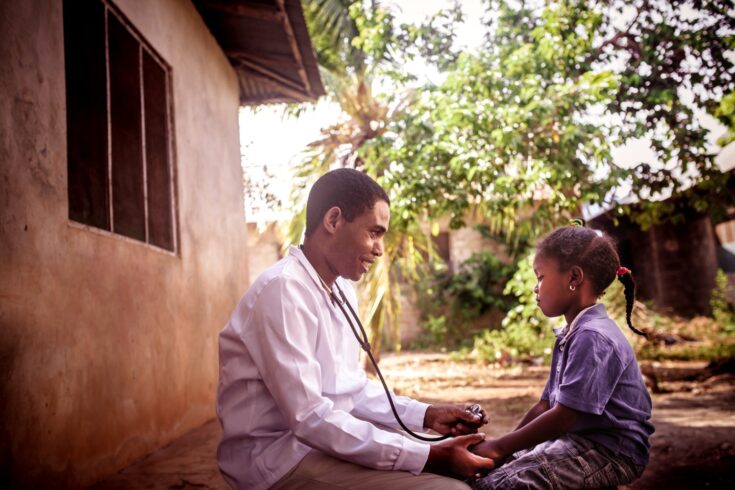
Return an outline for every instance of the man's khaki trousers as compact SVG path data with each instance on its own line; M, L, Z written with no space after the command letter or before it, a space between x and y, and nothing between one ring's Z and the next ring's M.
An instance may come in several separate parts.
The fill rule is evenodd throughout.
M377 490L410 489L433 490L468 490L470 487L461 481L451 478L428 473L417 475L403 471L390 471L376 470L340 460L312 449L292 471L272 486L270 490Z

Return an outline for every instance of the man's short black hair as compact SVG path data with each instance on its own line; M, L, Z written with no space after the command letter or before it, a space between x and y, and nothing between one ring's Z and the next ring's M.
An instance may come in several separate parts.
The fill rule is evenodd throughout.
M381 200L391 204L388 196L382 187L374 180L363 172L354 169L340 168L326 173L319 178L312 187L309 193L306 210L306 227L305 236L310 236L317 228L327 211L333 207L339 207L346 220L351 221L363 213L373 208L376 202Z

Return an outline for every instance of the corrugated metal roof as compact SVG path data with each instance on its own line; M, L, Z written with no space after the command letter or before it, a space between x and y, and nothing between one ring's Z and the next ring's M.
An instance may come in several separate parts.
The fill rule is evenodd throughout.
M239 75L241 104L248 105L281 102L299 102L312 101L324 94L316 60L308 33L300 1L296 0L194 0L195 6Z

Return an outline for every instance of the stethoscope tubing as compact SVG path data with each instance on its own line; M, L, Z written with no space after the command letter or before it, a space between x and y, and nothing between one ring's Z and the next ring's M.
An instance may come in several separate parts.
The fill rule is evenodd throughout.
M399 416L390 391L379 367L372 353L366 332L358 316L347 299L345 294L336 282L334 284L339 292L341 299L330 289L329 294L332 301L337 304L342 313L346 319L360 347L365 351L373 366L381 382L384 389L394 416L396 420L404 431L411 436L422 441L433 442L441 441L450 437L450 434L439 436L426 436L418 434L409 429ZM360 329L361 338L343 304L347 304L347 307Z

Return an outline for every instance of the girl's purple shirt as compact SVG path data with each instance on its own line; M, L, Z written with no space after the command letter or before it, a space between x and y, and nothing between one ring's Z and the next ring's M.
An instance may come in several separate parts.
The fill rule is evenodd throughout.
M616 323L609 318L603 305L597 304L581 312L573 323L573 327L567 332L558 335L553 351L550 375L541 398L548 400L552 409L558 403L580 412L577 421L570 431L583 436L600 444L615 452L628 456L638 464L648 464L650 444L648 438L655 430L650 421L652 404L632 348Z

